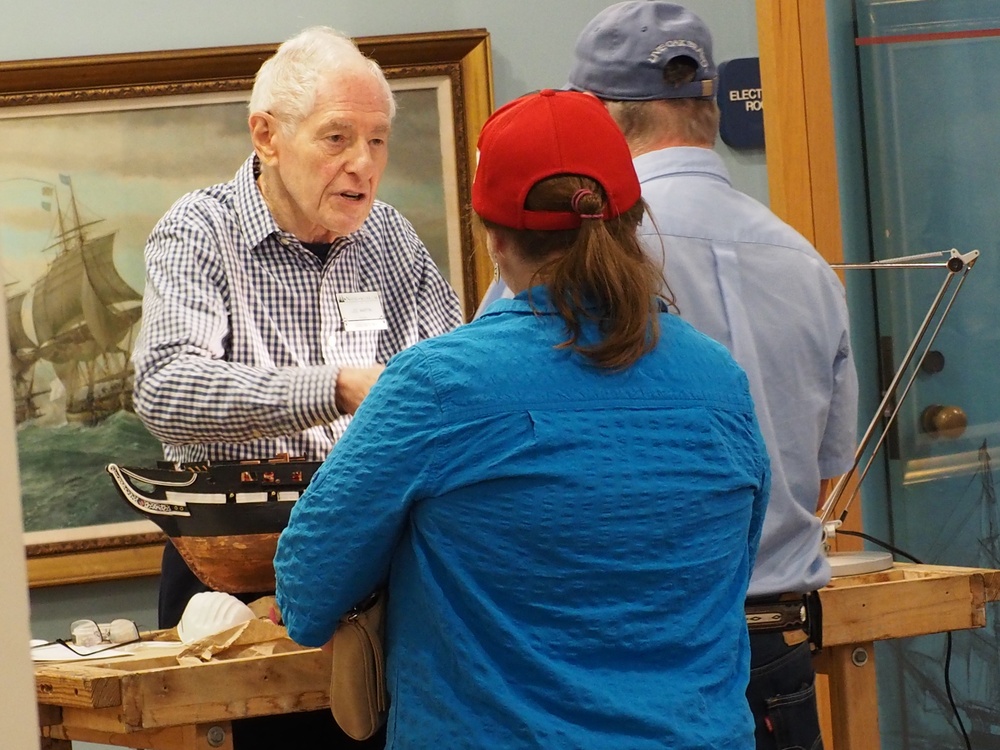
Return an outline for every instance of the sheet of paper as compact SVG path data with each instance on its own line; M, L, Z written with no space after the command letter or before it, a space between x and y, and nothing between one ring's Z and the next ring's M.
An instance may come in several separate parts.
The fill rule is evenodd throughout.
M177 650L183 645L179 642L165 641L146 641L108 649L106 643L91 647L73 646L79 655L60 643L51 643L41 640L31 640L30 645L30 651L33 661L40 662L65 661L76 661L111 658L132 655L144 651L168 650L172 649Z
M118 656L128 656L129 652L120 648L106 649L107 643L91 647L73 646L77 653L63 645L58 643L48 643L41 641L39 646L32 642L31 653L33 661L47 662L52 661L78 661L90 659L107 658Z

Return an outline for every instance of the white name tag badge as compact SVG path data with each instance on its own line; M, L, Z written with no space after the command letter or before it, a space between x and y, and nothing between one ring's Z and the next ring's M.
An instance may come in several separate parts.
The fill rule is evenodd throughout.
M385 330L389 327L384 313L379 292L372 291L370 292L337 293L337 302L345 331L362 331Z

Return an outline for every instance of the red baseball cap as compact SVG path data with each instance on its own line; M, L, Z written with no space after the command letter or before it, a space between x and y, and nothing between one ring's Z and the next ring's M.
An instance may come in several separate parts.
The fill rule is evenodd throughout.
M578 175L591 178L601 185L608 197L603 219L614 218L633 207L641 197L641 190L626 140L617 125L597 98L581 92L545 90L517 99L498 109L485 123L478 139L479 160L472 188L472 207L481 218L511 229L558 230L579 228L581 216L573 211L531 211L524 207L528 191L541 180L558 175Z

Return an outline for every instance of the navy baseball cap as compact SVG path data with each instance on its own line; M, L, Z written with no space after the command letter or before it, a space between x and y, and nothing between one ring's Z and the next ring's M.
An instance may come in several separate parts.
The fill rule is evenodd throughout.
M580 34L575 47L575 60L568 77L567 89L589 92L603 99L629 101L688 98L713 98L716 92L717 69L712 58L712 41L710 31L699 17L680 5L656 0L631 0L610 6L593 18ZM668 62L679 57L689 57L697 67L694 81L677 87L664 81L664 70Z

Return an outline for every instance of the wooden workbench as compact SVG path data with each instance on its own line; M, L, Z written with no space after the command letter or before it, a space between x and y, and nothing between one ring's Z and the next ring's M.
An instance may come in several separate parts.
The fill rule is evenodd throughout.
M896 563L893 569L882 572L836 578L820 592L823 611L823 650L816 660L817 671L828 677L832 738L835 750L875 750L881 746L878 722L878 706L874 646L875 641L984 627L986 623L986 603L1000 599L1000 570L981 569Z
M232 750L231 719L319 709L329 706L330 656L318 649L300 648L288 641L289 652L260 656L214 660L193 666L179 666L176 657L181 648L112 659L36 664L35 674L43 750L69 750L73 740L152 750Z
M212 661L192 667L178 665L173 653L162 652L100 661L36 664L35 672L44 750L69 750L73 740L155 750L232 750L230 720L237 718L323 708L328 705L330 657L317 649L295 649L287 653ZM839 578L821 592L824 614L824 647L817 668L829 677L835 750L874 750L880 746L873 641L982 627L986 624L985 602L1000 599L1000 570L897 564L891 571Z

